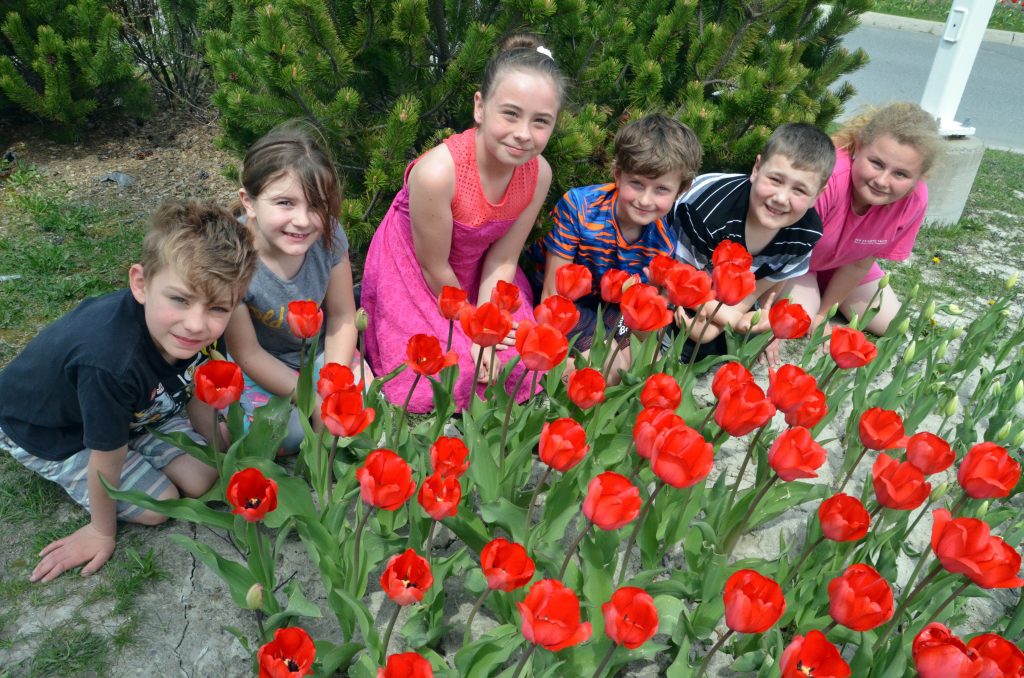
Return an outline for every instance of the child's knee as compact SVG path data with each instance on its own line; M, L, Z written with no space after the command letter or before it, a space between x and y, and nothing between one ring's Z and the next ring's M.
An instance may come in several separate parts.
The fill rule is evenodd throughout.
M130 517L126 520L129 522L149 526L154 526L162 524L168 520L168 516L163 515L152 511L146 510L136 516Z
M206 492L214 485L218 478L218 474L216 469L205 464L197 464L192 474L191 481L178 488L181 494L186 497L195 498L201 496Z

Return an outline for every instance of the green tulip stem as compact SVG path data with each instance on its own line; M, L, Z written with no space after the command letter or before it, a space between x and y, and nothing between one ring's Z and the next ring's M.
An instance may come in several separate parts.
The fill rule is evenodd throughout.
M646 503L637 519L636 525L631 533L622 557L617 578L616 588L620 587L624 579L629 559L630 553L637 538L640 530L658 495L666 485L665 481L660 481Z
M211 440L215 465L218 471L218 477L222 479L225 475L223 465L223 460L220 453L220 416L219 411L215 408L211 407L213 419L213 427L211 431Z
M837 372L839 368L838 364L835 364L826 376L819 386L819 390L825 393L827 387L830 382L834 376Z
M579 546L582 541L590 531L593 525L588 521L586 527L580 533L567 551L566 556L560 568L557 579L561 580L562 579L572 557L576 552Z
M360 373L360 379L359 381L361 389L365 388L365 368L366 364L365 343L365 331L358 331L358 352L360 361L359 365Z
M857 467L868 451L868 449L865 445L862 450L856 458L850 468L847 472L843 480L834 493L835 494L841 493L852 477Z
M822 634L826 635L835 628L838 624L837 620L833 620L821 630Z
M746 469L749 463L752 458L757 445L768 425L768 421L758 429L750 444L737 475L736 480L730 491L729 498L725 505L727 514L729 508L731 508L743 478Z
M642 468L644 462L644 458L637 454L636 460L631 465L631 471L628 479L632 485L637 485L639 478L639 474ZM635 440L632 440L623 458L624 460L628 460L631 454L635 449Z
M938 619L941 612L958 597L973 583L969 579L965 581L950 594L938 607L932 614L932 619Z
M506 447L508 430L513 408L516 402L517 395L521 386L522 385L529 370L524 370L520 375L509 398L509 399L502 425L499 448L498 471L498 478L500 483L504 477L504 462L507 452Z
M799 558L788 574L786 580L781 584L786 587L793 579L799 571L800 568L805 561L814 550L818 546L827 538L823 535L812 543L805 543L803 550Z
M397 452L400 433L405 422L408 411L408 407L414 392L422 375L418 373L414 379L400 411L396 426L395 426L392 439L392 446Z
M684 373L685 376L691 373L697 357L704 336L713 319L724 304L720 300L711 314L704 323L693 348L689 362Z
M487 587L477 599L466 620L463 641L463 647L466 647L471 642L471 634L472 622L480 608L482 607L486 599L493 589Z
M307 338L302 338L302 343L300 351L299 374L302 373L305 362L306 354Z
M953 517L957 517L957 515L964 507L967 503L969 498L965 491L949 511Z
M261 609L253 610L258 630L261 645L268 640L267 639L265 628L263 622L263 613Z
M730 638L734 631L730 629L724 634L718 640L705 656L702 662L694 675L694 678L700 678L706 672L711 658L722 646Z
M454 319L449 319L449 324L445 352L451 350L452 343L453 339L454 323Z
M779 478L778 474L774 474L764 483L755 496L747 510L738 524L732 530L728 535L724 543L724 553L727 561L736 544L746 528L749 519L757 506L767 493L772 486Z
M386 628L384 636L383 636L381 648L384 658L388 657L388 648L393 630L401 611L401 606L396 604L394 612L391 617Z
M543 486L551 473L552 467L546 466L532 494L528 505L527 520L527 527L529 528L534 505Z
M613 643L609 648L595 671L593 678L601 678L607 666L611 660L616 649L617 649L617 645Z
M429 566L431 564L432 557L432 541L436 526L438 521L432 519L428 532L424 548Z
M745 366L748 370L752 368L760 357L766 353L770 345L777 340L777 337L773 335L771 339L765 344L765 346L752 357ZM745 334L744 341L745 341L750 332L749 329L746 336Z
M327 467L325 475L326 483L326 503L322 510L326 511L330 506L332 502L332 498L334 482L334 463L339 442L340 436L332 436L333 440L331 449L328 455L327 463Z
M668 328L662 328L655 333L655 341L656 341L654 349L652 353L652 359L650 364L650 368L652 371L660 356L660 349L662 345L663 338Z
M352 578L354 582L359 576L361 540L361 535L367 521L371 512L370 508L366 507L357 525L353 541L354 549L354 570Z
M921 520L923 516L927 514L932 503L930 496L924 506L906 530L904 534L908 535L912 534L917 525Z
M937 563L933 568L909 594L904 597L897 606L896 610L881 636L880 636L873 647L880 648L884 647L884 642L892 632L898 625L900 618L914 600L926 587L933 579L941 573L942 569L941 565ZM918 562L918 566L912 574L907 583L907 590L912 585L922 566L926 562L927 558L921 558Z
M518 678L536 648L536 644L531 644L529 649L523 654L512 675L512 678Z
M702 435L704 435L704 430L710 421L714 414L716 407L711 407L703 420L697 430Z
M602 377L607 382L610 370L611 370L616 358L622 347L617 341L614 341L611 351L607 358L602 370Z
M869 520L873 522L878 516L882 511L884 507L880 504L874 508L869 514Z
M477 359L475 365L474 376L471 389L469 401L466 408L467 411L471 410L476 396L478 381L483 357L484 347L479 347Z

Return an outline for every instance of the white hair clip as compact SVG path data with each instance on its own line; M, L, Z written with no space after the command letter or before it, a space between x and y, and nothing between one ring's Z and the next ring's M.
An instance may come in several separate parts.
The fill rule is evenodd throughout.
M536 51L548 57L548 58L553 59L553 55L550 50L543 46L537 46Z

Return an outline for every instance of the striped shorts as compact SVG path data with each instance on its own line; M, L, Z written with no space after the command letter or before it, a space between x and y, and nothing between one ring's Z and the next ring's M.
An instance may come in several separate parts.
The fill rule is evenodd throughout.
M120 490L140 490L152 497L157 497L170 486L171 481L161 470L185 452L171 444L163 441L147 432L130 439L120 481ZM46 460L31 454L13 442L4 432L0 429L0 449L6 449L16 461L39 475L60 485L74 501L88 511L90 507L87 477L87 473L90 450L85 449L62 461ZM162 433L183 432L201 445L206 441L193 430L188 418L180 415L171 418L156 428ZM145 509L124 501L117 501L117 517L122 520L130 520L142 514Z

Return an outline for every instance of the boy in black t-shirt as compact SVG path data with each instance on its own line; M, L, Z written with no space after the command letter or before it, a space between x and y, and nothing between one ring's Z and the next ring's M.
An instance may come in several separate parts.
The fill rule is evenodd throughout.
M149 427L164 432L183 431L195 439L210 435L213 417L209 407L192 398L192 374L204 357L200 352L220 337L234 308L247 286L257 260L250 232L225 210L207 203L163 204L154 214L144 242L141 260L129 268L129 289L89 299L39 333L0 374L0 446L32 471L60 484L72 498L90 512L92 521L72 534L47 545L29 579L46 582L82 564L82 575L95 573L114 551L117 519L152 525L165 521L164 516L109 497L98 477L122 489L138 489L158 499L201 496L216 481L216 470L148 432Z
M788 123L777 128L758 157L750 174L710 174L698 176L668 215L677 237L675 258L711 274L713 250L723 241L730 240L744 246L754 258L751 268L757 281L756 291L735 306L723 306L714 316L705 331L706 315L692 315L682 308L676 308L675 323L690 335L682 352L686 361L697 337L703 337L699 356L726 353L723 331L728 326L741 332L750 331L751 309L756 299L768 293L777 283L807 273L812 247L822 237L822 223L814 208L815 200L827 183L835 161L835 149L829 137L819 129L807 123ZM753 331L768 329L766 316ZM705 304L702 312L710 314L716 304Z

